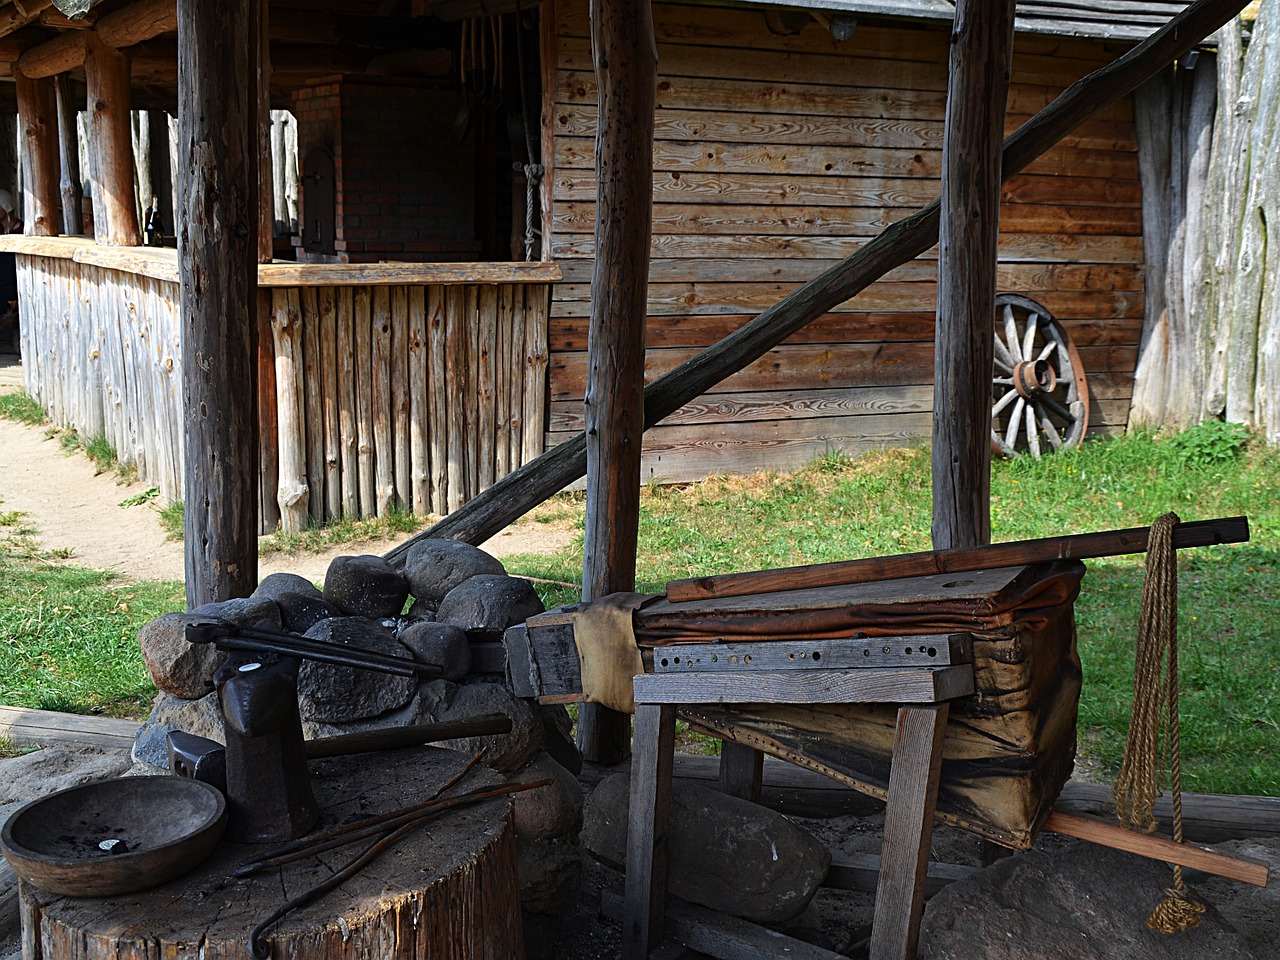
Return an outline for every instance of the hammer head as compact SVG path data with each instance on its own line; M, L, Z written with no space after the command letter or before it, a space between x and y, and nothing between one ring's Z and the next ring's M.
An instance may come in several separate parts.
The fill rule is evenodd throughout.
M224 745L213 740L173 729L168 735L169 768L175 775L208 783L226 792L226 749Z

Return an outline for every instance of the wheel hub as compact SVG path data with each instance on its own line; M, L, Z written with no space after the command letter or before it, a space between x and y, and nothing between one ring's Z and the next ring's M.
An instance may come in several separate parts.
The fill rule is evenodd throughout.
M1057 375L1046 358L1019 362L1014 365L1012 377L1014 388L1021 397L1028 399L1044 394L1050 393L1057 387Z

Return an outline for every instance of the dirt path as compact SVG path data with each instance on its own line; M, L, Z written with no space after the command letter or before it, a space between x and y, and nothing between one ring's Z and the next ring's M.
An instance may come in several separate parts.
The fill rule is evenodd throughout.
M132 579L184 580L183 545L165 540L155 508L148 504L124 507L121 502L147 489L143 483L122 484L111 474L94 475L94 466L84 455L64 453L55 439L46 439L46 430L0 420L0 512L21 511L45 550L71 549L71 563L92 568L112 570ZM573 532L565 527L531 522L511 526L481 546L499 558L518 553L554 554L572 542ZM333 557L344 554L382 554L404 538L349 543L318 554L270 554L260 561L260 575L287 570L319 581ZM0 360L0 393L21 385L9 356Z

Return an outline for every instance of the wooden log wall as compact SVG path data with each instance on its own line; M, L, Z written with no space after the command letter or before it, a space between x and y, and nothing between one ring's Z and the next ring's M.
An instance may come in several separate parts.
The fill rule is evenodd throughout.
M842 43L815 21L793 35L772 34L761 11L662 5L654 11L659 56L654 155L654 219L649 282L646 376L664 373L938 195L947 69L946 28L863 23ZM894 272L645 434L645 479L687 480L715 473L793 467L833 449L851 452L928 437L931 427L936 250ZM1143 314L1141 194L1131 105L1127 101L1102 112L1003 188L998 289L1039 299L1061 321L1080 349L1092 395L1094 432L1124 429ZM581 430L593 247L595 92L586 2L556 0L548 47L555 51L546 111L555 146L550 159L550 254L564 270L551 304L550 444ZM1077 38L1017 37L1006 129L1012 130L1078 78L1117 56L1121 49Z
M19 255L18 281L22 308L23 366L26 391L44 407L55 425L76 430L86 441L103 436L114 446L118 460L135 464L140 481L158 488L164 501L181 499L183 486L181 357L177 283L81 263L66 258Z
M421 514L448 512L541 452L546 425L548 283L454 284L275 286L266 290L273 306L269 352L276 375L279 475L268 480L287 530L338 518L384 516L392 507ZM120 460L136 463L140 480L159 488L165 501L182 499L181 366L177 288L170 259L138 251L139 264L156 277L81 261L92 256L92 246L76 256L19 255L26 387L57 425L111 441Z

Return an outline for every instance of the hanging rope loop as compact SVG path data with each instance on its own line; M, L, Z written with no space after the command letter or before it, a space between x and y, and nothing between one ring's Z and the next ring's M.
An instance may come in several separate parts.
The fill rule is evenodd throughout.
M1153 810L1160 780L1169 772L1173 811L1173 840L1183 843L1180 752L1178 716L1177 635L1177 572L1173 533L1180 519L1170 512L1158 518L1151 526L1135 658L1133 705L1124 759L1114 789L1116 811L1121 823L1129 829L1149 833L1157 828ZM1206 906L1190 900L1180 866L1174 865L1174 882L1146 921L1146 926L1167 934L1196 927Z

